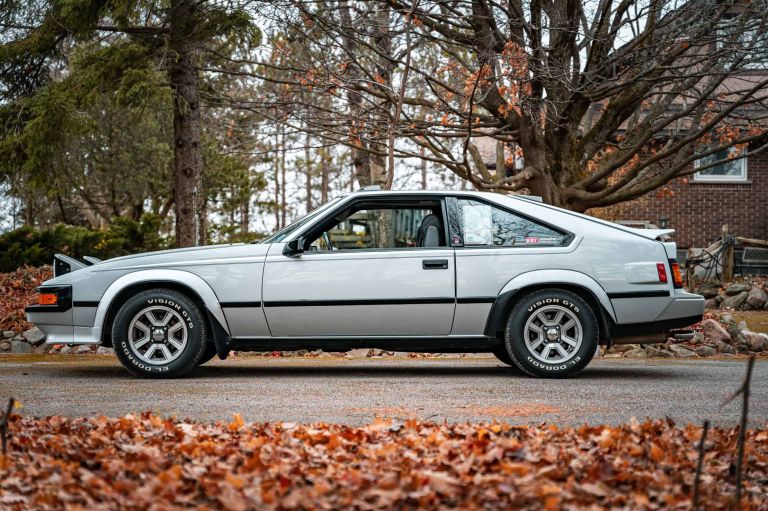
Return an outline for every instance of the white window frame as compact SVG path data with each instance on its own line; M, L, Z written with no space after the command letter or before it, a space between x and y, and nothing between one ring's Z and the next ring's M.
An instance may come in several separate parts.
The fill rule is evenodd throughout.
M737 164L740 166L740 175L707 175L697 171L694 175L694 182L705 183L744 183L748 182L748 156L744 156L737 159L730 160L730 163ZM705 162L702 163L703 158L694 161L694 169L709 164Z

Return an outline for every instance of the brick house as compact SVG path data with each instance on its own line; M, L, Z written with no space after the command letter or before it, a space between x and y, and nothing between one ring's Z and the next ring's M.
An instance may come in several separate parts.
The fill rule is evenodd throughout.
M680 249L708 247L721 236L722 225L728 224L729 232L736 236L767 240L768 236L768 152L759 152L743 159L734 160L688 177L674 180L668 187L635 200L600 210L589 211L611 221L649 223L676 229L675 241Z

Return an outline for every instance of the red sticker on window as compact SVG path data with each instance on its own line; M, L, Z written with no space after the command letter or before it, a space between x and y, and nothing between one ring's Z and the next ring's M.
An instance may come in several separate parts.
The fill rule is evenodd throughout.
M536 244L540 243L540 238L538 237L526 237L525 239L525 243L528 244Z

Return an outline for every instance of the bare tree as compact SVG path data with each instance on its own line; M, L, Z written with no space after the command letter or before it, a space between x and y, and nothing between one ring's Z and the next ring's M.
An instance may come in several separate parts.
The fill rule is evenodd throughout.
M390 0L386 17L380 2L309 2L290 0L265 12L292 38L280 61L251 63L250 76L276 80L284 89L283 97L268 96L259 108L291 108L295 129L310 129L316 137L351 146L358 180L363 184L382 181L373 171L386 157L420 157L443 165L479 189L540 194L547 202L582 211L634 199L677 178L762 150L765 144L768 49L765 26L768 19L767 1L726 3L695 1L627 0L540 2L477 0L426 1ZM478 135L499 141L497 158L505 168L490 172L474 144ZM334 102L319 109L311 98L288 104L286 90L294 97L310 88L313 96L330 96ZM409 140L409 144L383 144L383 132ZM518 154L525 165L516 170L511 154Z

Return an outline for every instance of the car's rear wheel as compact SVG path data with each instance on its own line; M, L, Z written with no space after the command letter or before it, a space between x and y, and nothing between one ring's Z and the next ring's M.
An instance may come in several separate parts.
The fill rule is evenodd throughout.
M543 289L526 295L516 303L510 313L507 324L505 342L508 353L514 364L527 374L540 377L562 377L571 376L582 370L592 359L598 346L598 324L594 313L588 303L572 292L559 289Z
M132 373L138 376L156 378L165 378L181 376L197 366L204 355L207 347L205 323L199 309L194 302L182 293L168 289L154 289L141 292L129 298L119 310L112 325L112 338L116 353L122 364Z

